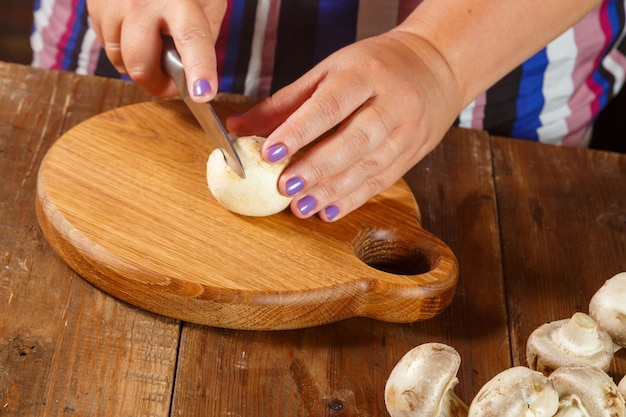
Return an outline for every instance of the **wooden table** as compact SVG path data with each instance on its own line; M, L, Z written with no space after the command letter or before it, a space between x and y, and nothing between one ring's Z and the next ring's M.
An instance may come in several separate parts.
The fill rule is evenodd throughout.
M560 148L490 136L480 131L452 129L439 147L405 177L420 205L424 228L441 238L456 253L461 270L456 296L447 310L436 318L412 324L392 324L357 318L313 328L272 332L224 330L186 323L145 312L98 291L65 265L42 236L35 214L36 173L45 153L59 136L81 121L111 108L152 99L131 83L0 63L0 415L33 416L329 416L387 416L382 393L388 374L404 353L422 342L439 341L455 347L462 357L457 394L468 403L487 380L511 365L525 364L525 338L543 322L565 318L577 311L586 311L589 299L605 280L626 269L626 155L588 150ZM610 372L616 380L626 373L626 352L619 351Z

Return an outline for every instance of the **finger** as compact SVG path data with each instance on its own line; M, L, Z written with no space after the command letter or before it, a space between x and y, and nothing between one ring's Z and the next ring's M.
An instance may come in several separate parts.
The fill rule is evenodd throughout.
M391 134L379 148L359 160L337 175L325 179L316 185L304 191L296 196L291 206L295 215L302 218L309 217L324 208L333 205L340 211L333 215L327 214L327 218L334 217L339 218L338 214L344 215L358 207L363 201L352 201L356 196L363 195L356 192L360 189L362 194L366 188L370 197L385 189L407 171L414 163L413 153L407 152L401 153L398 143L400 139Z
M325 221L330 222L339 220L367 203L371 198L387 189L400 179L403 174L394 172L388 172L371 178L362 183L359 187L349 194L341 198L326 205L318 212L318 216Z
M273 110L276 115L283 115L291 113L267 138L262 149L263 156L270 162L276 162L272 157L272 150L277 146L283 146L286 150L286 155L292 155L308 144L332 129L349 116L372 96L373 91L367 83L359 80L353 75L349 76L345 73L329 74L324 65L319 69L315 69L279 92L274 96L272 102ZM307 99L302 92L313 92Z
M100 43L104 50L110 62L119 73L123 75L127 75L123 62L120 45L121 34L122 16L116 12L106 11L107 3L90 0L86 2L91 19L92 26ZM99 18L104 15L108 17L104 21Z
M206 13L211 14L216 8L204 10L195 2L182 1L182 2L167 3L172 6L172 10L165 8L164 15L169 17L167 21L167 28L174 41L184 67L187 80L187 86L190 97L194 100L200 102L206 102L213 98L217 92L218 86L217 65L215 51L215 45L217 29L213 26L221 24L221 17L207 17Z
M386 140L386 148L393 149L394 142L389 139L394 125L398 123L397 117L377 104L377 100L373 99L345 121L337 132L314 146L297 162L287 169L283 176L284 180L279 182L279 187L285 194L289 194L287 179L295 177L302 179L307 188L313 187L325 178L331 177L343 171L379 147ZM399 151L395 150L391 158L396 158ZM372 175L364 171L363 175Z
M163 72L161 62L162 41L161 36L161 29L155 23L158 18L144 15L145 19L138 19L133 22L125 21L122 26L121 35L122 57L125 68L129 76L140 86L149 93L156 96L175 96L178 92L172 80Z

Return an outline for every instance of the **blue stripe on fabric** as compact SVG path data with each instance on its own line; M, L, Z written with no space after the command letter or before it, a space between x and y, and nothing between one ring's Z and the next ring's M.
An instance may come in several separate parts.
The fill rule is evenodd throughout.
M600 64L597 69L593 72L592 77L593 81L601 88L602 92L597 98L599 107L600 110L604 108L608 103L612 95L614 77ZM608 42L607 48L611 48L614 44L621 31L621 23L617 14L619 8L617 2L622 0L611 0L604 10L606 10L611 32ZM606 49L602 55L603 59L606 55Z
M33 12L34 12L38 11L41 7L41 0L35 0L33 4ZM36 27L34 19L33 20L31 24L30 34L31 36L34 32L35 33L37 27Z
M74 50L77 48L78 41L83 28L81 16L85 12L86 6L85 0L83 0L78 2L73 15L74 21L72 26L70 29L70 35L67 42L64 46L64 55L61 64L61 68L64 70L71 70L74 64L72 59Z
M354 42L356 38L357 23L359 4L359 0L319 0L318 15L314 56L315 65L334 52L343 47Z
M239 52L240 40L246 0L232 0L232 9L230 18L227 43L222 70L220 77L220 90L227 92L232 91L235 80L238 56Z
M514 123L511 133L513 137L522 138L538 141L539 139L537 130L541 125L540 115L545 103L545 98L543 94L543 86L546 69L548 65L547 50L545 48L527 60L522 66L522 76L520 82L518 97L516 101L516 109L517 117Z
M75 52L78 47L80 41L85 30L84 22L82 17L86 12L86 0L80 0L77 4L73 17L74 19L69 38L64 48L64 56L61 64L61 68L67 71L71 71L75 69L76 62L74 59Z

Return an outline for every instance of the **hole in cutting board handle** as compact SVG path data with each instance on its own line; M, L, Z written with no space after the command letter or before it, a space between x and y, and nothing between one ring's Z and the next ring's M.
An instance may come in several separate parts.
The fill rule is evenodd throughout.
M422 248L418 247L418 241L402 235L396 231L375 229L363 232L356 237L353 244L353 249L356 256L367 265L380 271L398 275L418 275L430 272L435 261L430 254L426 253Z

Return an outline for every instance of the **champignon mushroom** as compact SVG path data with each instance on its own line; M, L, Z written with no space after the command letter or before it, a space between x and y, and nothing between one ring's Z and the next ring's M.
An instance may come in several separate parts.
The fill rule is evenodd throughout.
M578 366L565 366L554 371L548 378L559 394L559 407L555 417L623 417L626 412L624 400L616 385L609 375L597 367L585 365Z
M559 401L558 394L545 375L526 367L516 366L501 372L485 384L479 391L470 404L469 408L468 417L551 417L557 412Z
M527 361L530 368L540 372L547 376L553 371L561 366L570 365L586 364L598 367L604 371L608 371L614 352L613 343L609 334L599 326L591 316L581 312L576 312L571 318L547 323L537 328L528 338L526 350Z
M618 385L618 391L626 401L626 376L623 376L621 380Z
M439 343L427 343L418 346L406 353L396 365L388 378L385 388L385 404L391 417L467 417L467 405L454 394L454 388L458 382L457 373L461 360L457 351L452 347Z
M265 139L257 136L247 136L234 139L234 146L239 156L246 173L246 178L242 179L228 167L221 149L214 150L210 155L207 162L207 182L211 192L218 202L230 211L247 216L268 216L284 210L290 203L292 199L279 193L277 186L279 176L288 164L288 160L272 164L265 162L261 155L261 146Z
M606 281L600 289L592 296L589 306L589 314L595 319L599 326L605 329L611 336L616 346L615 351L626 346L626 272L621 272Z

